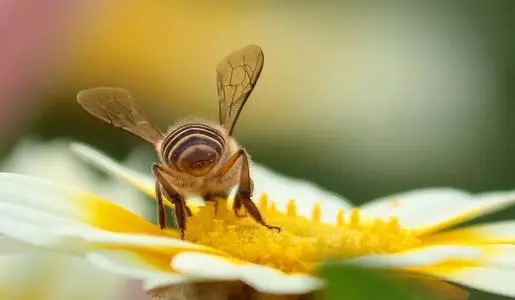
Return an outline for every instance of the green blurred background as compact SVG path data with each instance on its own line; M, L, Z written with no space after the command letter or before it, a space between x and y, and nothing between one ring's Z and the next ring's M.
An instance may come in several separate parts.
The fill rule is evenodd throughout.
M69 2L52 0L44 5L7 1L0 19L0 33L4 41L0 51L0 132L2 155L8 155L17 143L27 137L45 140L64 139L85 142L121 160L136 148L146 153L148 160L139 164L144 171L156 157L152 148L131 135L109 127L85 113L76 103L76 93L82 89L98 86L119 86L132 91L148 116L163 128L184 116L197 115L217 120L217 105L214 69L218 61L230 52L251 43L261 45L265 54L265 65L260 79L238 123L235 135L258 162L286 174L310 180L359 204L389 194L411 189L434 186L453 186L475 192L515 188L515 35L515 2L511 1L301 1L242 1L198 2L153 1ZM513 209L480 220L511 218L515 213ZM479 293L471 299L502 299Z

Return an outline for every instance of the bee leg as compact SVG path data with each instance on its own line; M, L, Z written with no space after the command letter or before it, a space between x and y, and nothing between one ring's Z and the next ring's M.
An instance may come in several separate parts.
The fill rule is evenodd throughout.
M246 214L243 212L241 212L242 204L242 202L236 197L233 203L233 210L236 216L241 218L246 217Z
M191 217L192 216L192 212L190 208L186 205L185 204L185 209L187 217Z
M184 199L177 194L176 194L175 198L173 202L175 207L175 222L177 227L180 231L180 236L183 241L185 237L186 223L188 212L187 213L188 210ZM170 195L166 190L164 191L168 198L172 198L175 196Z
M246 210L255 221L269 229L274 229L280 231L280 227L269 225L266 223L255 203L252 201L253 183L250 176L249 161L247 152L241 147L221 168L219 172L220 176L225 175L234 165L237 160L241 157L242 161L240 172L240 176L239 185L234 200L233 209L236 215L238 215L240 208L244 207Z
M152 168L159 168L162 174L166 175L173 178L176 176L177 176L174 172L167 167L162 165L157 165L159 166L155 167ZM185 207L186 214L188 217L192 216L192 212L190 208L185 204L184 205L184 209ZM172 194L179 194L174 190L176 189L172 188L173 192ZM171 200L173 204L175 204L174 201L176 200L172 199Z
M218 210L218 205L216 197L214 194L209 193L209 194L204 195L203 198L205 202L213 202L214 206L213 204L214 215L216 215Z
M239 158L245 153L244 149L240 148L237 152L232 155L219 170L217 175L218 177L222 177L226 175L232 168ZM239 197L235 197L233 204L233 210L236 216L239 217L246 217L245 213L241 213L240 211L242 207L242 202L237 198Z
M220 192L218 193L209 193L204 195L203 197L206 202L214 202L214 215L216 215L218 210L219 201L217 200L222 199L227 199L229 194Z
M214 215L216 216L218 212L218 206L219 204L217 200L214 196L209 196L212 197L210 201L213 201L214 203Z
M177 228L181 233L181 239L184 239L186 226L186 220L189 208L187 210L184 198L179 195L174 188L168 181L165 177L166 175L171 176L169 172L166 172L166 167L159 164L154 163L152 166L152 171L157 180L158 184L159 183L161 199L163 195L170 201L174 204L175 210L175 221Z
M155 192L157 200L158 220L161 229L165 229L166 227L167 219L166 215L165 208L163 201L162 187L159 181L156 180L155 185Z
M155 191L157 199L158 205L158 211L159 223L162 230L166 227L167 219L165 211L165 207L163 201L163 194L166 194L164 193L162 185L158 182L160 181L156 181ZM191 218L192 214L191 210L186 204L185 206L186 216ZM176 205L176 201L172 201L173 204Z

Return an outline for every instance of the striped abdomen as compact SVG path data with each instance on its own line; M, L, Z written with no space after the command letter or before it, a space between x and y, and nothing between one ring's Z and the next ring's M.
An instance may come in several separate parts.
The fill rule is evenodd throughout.
M222 135L215 129L209 126L196 123L198 124L187 124L180 127L169 133L163 141L161 147L161 152L164 162L169 165L174 167L179 170L195 176L202 176L209 172L217 163L221 158L224 152L225 146L225 141Z

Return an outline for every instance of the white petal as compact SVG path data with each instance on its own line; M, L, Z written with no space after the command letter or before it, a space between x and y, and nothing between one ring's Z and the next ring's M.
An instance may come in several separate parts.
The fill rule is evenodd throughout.
M76 191L64 187L45 180L17 174L4 173L0 173L0 233L24 242L41 246L49 246L56 242L56 230L63 228L87 227L87 224L81 224L78 220L78 213L81 208L74 205L73 201L66 201L77 197Z
M481 245L479 246L473 246L481 252L480 258L473 260L472 266L469 266L451 261L442 264L435 267L431 266L417 268L416 266L413 270L434 276L460 284L484 291L507 296L515 297L515 268L515 245Z
M84 160L95 165L112 174L126 180L133 185L150 196L154 197L154 181L150 175L150 165L149 168L149 176L129 169L109 158L103 154L81 143L71 143L70 146L71 151Z
M210 255L204 255L196 253L186 252L175 256L171 263L173 269L188 275L219 280L229 280L238 279L239 277L233 263L227 261Z
M175 273L167 273L157 270L137 257L137 256L130 252L122 251L107 250L105 251L93 252L86 254L86 259L96 265L104 269L122 276L146 281L151 282L166 282L169 284L174 284L189 281L189 277Z
M246 283L261 292L273 294L303 294L320 288L323 284L321 280L311 276L303 274L285 274L275 269L263 266L251 264L239 264L214 256L192 252L183 252L174 257L172 264L173 269L188 275L214 280L240 280Z
M324 284L322 280L306 274L285 274L274 269L257 265L242 265L239 269L241 280L261 292L273 294L305 294L322 288Z
M479 246L485 253L481 260L481 265L488 267L510 269L515 269L515 245L506 245L498 244L496 245L489 245Z
M422 232L429 232L470 220L476 217L497 211L511 205L515 204L515 192L499 192L484 194L473 195L459 190L449 189L426 189L424 190L414 191L388 197L377 200L363 206L361 212L364 218L371 218L375 217L386 218L390 216L396 216L401 224L404 228L416 230Z
M77 228L73 230L67 230L63 229L59 231L61 237L71 239L80 239L92 244L98 244L133 247L144 248L148 248L147 252L153 249L178 249L202 251L203 250L210 251L211 248L205 247L201 245L169 237L164 237L148 235L143 235L123 233L117 233L96 229L79 229ZM217 250L211 250L214 252Z
M299 214L307 217L311 217L314 205L319 202L323 213L322 216L322 221L334 222L340 209L348 210L354 206L348 200L336 194L323 189L316 185L307 181L288 177L280 174L258 164L254 163L252 166L252 174L254 182L254 193L257 199L261 194L267 193L271 201L276 203L278 210L286 211L287 205L290 199L294 199L298 210Z
M96 243L130 246L155 246L186 249L196 249L200 251L208 248L180 240L162 237L112 233L93 227L80 217L84 209L76 200L80 192L53 183L46 180L18 174L0 173L0 234L31 244L48 247L54 247L76 251L86 249L89 244ZM30 192L26 192L26 187L30 187Z
M58 247L58 234L52 230L54 226L46 226L36 223L40 220L36 220L32 223L18 219L14 217L3 215L3 211L0 217L0 233L10 238L15 239L21 242L38 246L53 247Z
M452 206L468 204L472 199L472 195L464 191L450 188L429 188L405 192L377 199L362 205L360 210L362 216L374 218L387 218L394 215L403 220L407 219L413 216L419 216L425 214L430 214L442 211L443 207L447 208Z
M503 269L483 267L471 267L461 271L448 274L446 273L442 274L438 272L427 272L427 273L455 283L461 284L467 286L490 293L512 297L515 297L515 270L511 269Z
M429 266L455 259L476 260L480 258L482 254L482 250L475 247L446 245L444 246L433 246L416 249L398 253L373 255L364 256L344 261L341 263L377 268L394 268L417 267Z
M433 244L453 243L470 244L484 244L507 243L515 243L515 221L502 221L493 223L476 225L438 233L424 238L425 242Z
M150 249L154 248L162 251L178 249L185 250L207 251L212 252L209 248L189 242L171 238L146 235L141 235L121 233L115 233L97 229L86 224L69 222L69 220L62 219L58 216L52 216L43 212L33 211L27 209L20 212L24 217L16 218L4 214L3 208L0 214L0 232L8 237L13 238L25 243L73 253L84 253L90 250L92 246L99 245L103 246L97 246L107 248L115 246L138 250L147 248Z
M458 206L445 207L441 212L432 216L427 214L417 219L411 218L407 221L405 223L408 228L412 228L422 233L426 232L430 232L445 228L491 213L497 212L515 204L515 191L509 191L507 192L500 192L485 194L480 194L475 197L471 203Z
M77 208L72 201L65 201L77 195L77 191L72 189L52 182L47 180L19 174L9 173L0 173L0 202L24 206L63 216L76 216Z

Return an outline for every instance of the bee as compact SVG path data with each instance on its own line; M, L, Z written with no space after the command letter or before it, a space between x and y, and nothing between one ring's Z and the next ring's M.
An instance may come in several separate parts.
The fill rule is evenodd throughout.
M219 198L227 198L231 189L237 185L233 206L234 213L241 218L242 207L258 223L270 229L280 230L280 228L266 223L257 206L252 200L253 194L253 183L249 170L250 158L246 150L239 145L232 136L234 128L242 109L254 88L263 68L264 56L261 47L254 45L249 45L230 54L218 63L216 71L219 111L218 123L199 119L181 120L164 133L143 114L130 92L120 88L108 87L100 87L80 91L77 96L78 103L90 114L114 127L122 129L139 137L153 145L158 155L159 163L153 163L151 169L155 182L155 192L157 200L157 210L159 226L163 229L167 227L164 199L171 202L174 206L176 225L184 239L187 217L192 215L184 200L189 196L201 196L206 201L215 201Z

